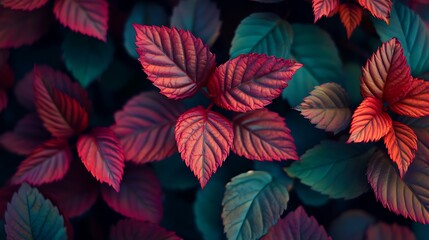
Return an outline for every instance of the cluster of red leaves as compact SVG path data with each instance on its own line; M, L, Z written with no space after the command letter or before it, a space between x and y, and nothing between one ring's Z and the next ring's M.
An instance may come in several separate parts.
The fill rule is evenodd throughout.
M334 15L339 12L341 22L342 22L345 27L347 32L347 36L350 38L354 30L360 23L363 15L363 11L362 7L370 11L371 14L375 17L385 21L387 23L389 23L389 17L392 6L392 0L357 0L357 3L353 1L354 2L341 3L340 0L312 0L313 10L315 17L314 23L324 16L330 17ZM360 8L358 4L361 6Z
M400 176L403 177L414 158L417 147L417 137L413 130L408 126L398 121L393 121L389 114L389 111L400 115L417 118L429 115L429 83L412 77L401 44L397 39L393 38L381 46L371 57L363 68L363 75L361 79L361 93L364 99L354 113L352 119L349 142L362 142L377 141L383 137L390 157L397 165L399 170Z

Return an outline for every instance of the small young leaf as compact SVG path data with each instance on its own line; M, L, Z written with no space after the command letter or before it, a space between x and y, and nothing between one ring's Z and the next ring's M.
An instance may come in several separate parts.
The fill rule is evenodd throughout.
M101 127L93 129L88 135L81 135L77 142L77 147L78 153L84 165L98 181L107 183L117 191L119 191L120 183L121 182L124 170L124 159L125 159L122 148L112 129Z
M351 117L351 111L349 107L348 98L347 94L341 86L335 83L326 83L316 87L311 93L310 91L310 96L306 97L302 103L297 108L305 118L309 119L317 128L326 130L335 134L345 129L349 125Z
M192 170L194 174L199 180L202 188L206 185L212 174L222 165L229 153L233 142L233 128L231 122L223 116L213 111L207 110L202 107L197 107L189 110L181 115L177 121L175 129L175 137L179 151L186 165Z
M300 206L294 211L289 213L285 218L280 220L276 225L272 227L269 231L262 239L263 240L291 239L310 240L331 240L323 227L319 225L314 217L309 217L302 206Z
M296 72L302 65L292 61L261 54L248 54L246 55L240 55L234 59L230 60L218 67L208 83L208 89L211 96L213 96L213 101L219 106L228 110L243 112L259 109L269 104L280 95L284 88L288 86L288 82Z
M192 96L200 87L204 86L216 67L215 57L210 51L208 47L199 39L194 37L189 31L179 30L172 28L152 26L145 26L134 24L135 30L137 34L136 39L137 51L139 55L139 60L143 67L143 69L155 86L161 90L161 93L172 99L180 99Z
M333 239L338 240L361 240L365 239L365 235L367 228L373 224L376 220L375 218L364 211L356 209L357 210L349 210L343 213L332 222L330 227L329 232Z
M240 156L246 157L247 159L263 161L284 160L288 159L297 160L299 159L294 142L289 129L286 124L284 119L277 114L266 109L261 109L250 112L237 114L233 119L234 133L234 139L232 147L233 152Z
M328 16L332 14L337 9L340 4L340 1L338 0L312 0L312 4L313 12L315 16L314 23L316 22L324 16Z
M390 110L391 110L398 114L416 118L427 116L429 115L429 82L422 80L418 79L414 79L411 84L409 91L404 98L401 99L394 103L389 105Z
M125 216L133 219L155 223L159 223L161 220L163 211L162 206L162 192L160 184L154 173L148 166L128 165L125 169L123 178L120 187L120 191L116 192L113 188L103 185L101 191L103 199L112 209Z
M385 239L406 240L415 240L415 236L414 234L408 227L402 226L395 224L389 225L383 222L381 222L369 227L366 233L366 240L376 240Z
M353 114L348 143L353 142L362 142L377 141L386 135L389 131L392 126L392 120L387 112L383 111L383 107L382 103L379 99L372 97L367 97L360 105Z
M222 203L223 207L222 214L223 221L227 238L231 240L246 239L258 239L268 232L270 227L276 224L284 210L286 209L289 198L287 186L275 181L269 173L261 171L250 171L232 178L230 182L226 185L226 189Z
M60 139L52 139L47 141L32 151L32 152L19 166L17 171L10 181L14 184L20 184L24 182L27 182L34 185L40 185L44 183L47 183L62 179L69 169L72 158L72 154L67 141Z
M65 26L70 28L71 30L82 33L86 35L94 37L106 42L106 38L108 26L108 2L105 0L94 0L90 1L74 0L56 0L53 11L58 20Z
M5 7L10 8L14 10L24 10L31 11L35 9L39 8L46 4L49 1L47 0L1 0L0 3L2 5Z
M37 189L33 188L26 184L23 184L20 188L17 193L14 194L10 203L8 203L5 215L5 228L7 236L7 239L48 239L63 240L67 239L67 235L63 216L61 216L57 208L48 200L43 197Z
M121 220L114 226L111 227L109 240L136 240L140 239L151 240L180 240L181 238L177 236L174 232L169 231L155 224L144 222L134 220L127 219Z
M344 3L340 5L339 10L339 14L341 22L342 22L346 29L347 33L347 37L350 38L354 30L360 23L362 19L363 12L361 8L355 4L351 3Z
M359 4L363 7L369 10L373 16L382 20L389 24L390 13L392 8L392 4L393 4L391 0L358 0Z

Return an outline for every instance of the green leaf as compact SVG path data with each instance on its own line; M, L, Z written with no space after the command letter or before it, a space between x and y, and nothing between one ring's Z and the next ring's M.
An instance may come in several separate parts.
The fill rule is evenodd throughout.
M83 87L89 86L96 78L100 77L107 68L113 59L114 49L112 41L108 38L106 43L92 37L89 37L85 35L69 32L66 37L62 45L63 56L67 69L71 71L72 75L78 80Z
M375 19L373 19L374 26L382 41L385 42L395 37L401 42L407 61L411 68L411 72L414 77L419 77L429 71L429 47L429 32L423 21L416 13L405 6L398 1L396 1L393 6L390 16L390 23L388 26L385 22Z
M340 240L360 240L365 239L365 235L367 228L375 222L375 218L364 211L360 210L349 210L342 214L332 222L329 232L333 239Z
M124 40L124 46L128 54L132 57L136 59L139 57L136 51L136 44L135 46L136 38L136 33L132 24L151 25L156 25L158 26L167 25L168 21L167 14L163 7L159 5L154 3L142 2L138 2L133 8L125 24L123 36Z
M362 144L346 144L342 142L338 142L327 140L309 150L303 155L299 161L293 162L291 166L285 169L290 176L299 178L301 182L309 186L314 190L324 194L328 195L332 198L342 198L349 199L357 197L368 190L369 186L365 176L366 166L375 148L368 149L368 147Z
M222 213L222 217L228 240L243 239L257 239L266 234L270 227L277 223L282 213L286 209L289 196L287 186L275 180L269 173L261 171L251 171L241 174L235 177L226 185L226 189L222 203L223 207Z
M429 225L427 224L422 224L413 222L411 226L412 226L412 229L416 237L416 240L426 240L429 232Z
M241 21L236 30L231 44L230 53L231 58L234 58L241 54L251 53L254 52L279 57L285 57L288 55L292 42L293 34L291 25L276 15L271 13L254 13Z
M257 161L253 161L254 169L258 171L264 171L270 173L271 175L276 181L281 182L290 189L292 187L293 181L294 179L290 178L283 170L282 165L281 167L282 162L277 162Z
M362 68L359 64L355 63L349 63L344 65L343 70L343 78L342 85L345 89L349 97L349 99L351 106L356 107L363 101L360 91L360 78L362 75Z
M60 215L58 209L48 200L43 197L37 189L31 188L28 184L24 183L17 192L13 196L11 202L7 204L7 209L5 215L5 228L7 236L7 239L41 239L39 240L51 239L56 240L67 239L66 229L64 225L64 221L63 216Z
M304 65L295 74L289 84L282 93L282 97L288 100L289 104L293 107L297 106L309 93L314 87L327 82L336 82L340 77L342 69L342 63L335 45L329 34L315 25L303 24L292 24L293 34L293 41L288 59L289 57Z
M305 205L311 206L314 207L319 207L325 205L329 200L329 196L325 195L313 190L308 186L303 184L298 180L297 179L294 183L293 189L297 195L300 201Z

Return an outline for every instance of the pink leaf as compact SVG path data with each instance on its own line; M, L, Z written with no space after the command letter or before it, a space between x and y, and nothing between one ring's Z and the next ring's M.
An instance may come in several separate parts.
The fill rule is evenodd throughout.
M369 227L366 232L366 240L378 240L382 239L395 240L414 240L416 239L414 234L408 227L402 226L396 224L388 225L387 223L381 222L376 224Z
M174 232L169 231L155 224L151 223L137 221L135 220L126 219L124 220L120 220L116 225L111 227L110 234L110 240L136 240L140 239L153 240L180 240L181 238L177 236Z
M120 191L118 192L104 185L102 187L102 197L112 209L123 215L137 220L146 221L154 223L158 223L161 221L163 209L162 208L162 193L160 184L153 171L148 166L142 165L128 165L125 170L124 176L120 186Z
M195 38L189 31L179 30L175 28L171 28L154 26L146 26L135 24L137 51L139 55L139 60L143 67L144 72L148 75L148 79L157 87L161 90L160 92L166 96L173 99L180 99L192 96L200 87L204 86L216 67L215 57L199 38Z
M389 23L390 14L392 6L392 1L390 0L358 0L359 4L363 7L369 10L373 16L380 19L385 21L388 25Z
M273 99L277 98L288 84L293 75L302 65L289 60L261 54L251 53L253 54L240 55L234 59L230 60L218 67L207 85L210 94L217 105L228 110L243 112L259 109L271 103Z
M14 10L24 10L31 11L35 9L39 8L46 4L49 1L47 0L1 0L0 3L2 5L5 7L10 8Z
M124 159L125 159L122 148L113 131L108 128L99 127L93 129L89 134L80 136L77 143L77 147L78 153L82 161L85 166L97 180L103 183L104 182L110 185L117 191L119 191L120 183L123 175L124 167Z
M54 13L57 18L64 26L68 27L72 30L78 32L94 37L106 42L107 31L108 27L108 2L105 0L56 0L54 7Z
M314 23L316 22L324 16L328 16L332 14L338 7L340 3L340 1L338 0L312 0L312 5L313 11L315 16Z
M294 160L299 160L293 138L289 129L286 124L284 119L277 114L266 109L261 109L250 112L237 114L233 119L234 131L234 139L232 147L233 152L240 156L253 160L265 161L293 159Z
M199 180L202 188L206 185L212 174L222 165L229 153L233 140L233 130L231 122L223 116L213 111L207 110L200 106L189 110L180 116L175 127L175 136L179 151L183 160Z

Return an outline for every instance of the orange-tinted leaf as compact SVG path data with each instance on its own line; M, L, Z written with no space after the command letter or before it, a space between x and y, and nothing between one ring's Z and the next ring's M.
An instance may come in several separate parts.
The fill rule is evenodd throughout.
M47 0L1 0L0 3L2 5L8 8L10 8L16 10L24 10L31 11L37 8L39 8L46 4L49 1Z
M265 109L261 109L250 112L237 114L233 119L234 133L234 139L232 147L233 152L248 159L261 161L284 160L289 159L298 160L299 158L296 152L296 148L290 130L287 126L285 120L276 113Z
M417 136L411 128L404 124L399 122L393 121L393 124L390 130L384 138L384 142L388 150L389 155L392 160L397 164L401 178L403 177L407 170L410 165L414 159L417 148Z
M207 86L210 94L217 105L228 110L243 112L259 109L271 103L273 99L277 98L288 84L294 73L303 65L289 60L261 54L252 53L250 54L243 54L225 63L218 67L212 77L209 81Z
M407 63L401 44L395 37L387 42L383 43L371 57L363 68L363 74L361 78L361 94L365 97L373 96L390 104L402 98L406 95L410 88L412 80L412 76L410 74L410 69Z
M68 170L72 159L72 154L67 141L62 139L52 139L47 141L37 148L20 164L16 173L12 178L11 183L18 184L25 182L35 185L52 182L56 180L62 179Z
M316 22L321 18L324 16L328 16L331 15L332 12L334 12L340 3L340 1L338 0L312 0L312 4L313 12L315 16L314 22Z
M316 87L311 93L310 91L310 96L306 97L302 103L297 108L305 118L309 119L312 124L316 124L316 127L331 132L337 133L344 129L349 125L351 117L351 111L349 107L348 97L346 91L339 85L335 83L326 83Z
M388 114L389 113L384 112L382 103L379 99L372 97L366 97L353 114L350 132L350 137L347 143L354 142L363 142L376 141L380 139L386 135L389 131L392 126L392 120Z
M429 115L429 82L422 80L418 79L414 79L412 82L411 88L405 97L390 105L389 108L396 113L407 116L417 118Z
M359 4L363 7L369 10L373 16L380 19L386 21L384 22L389 23L390 13L392 6L392 1L390 0L358 0Z
M139 60L143 67L144 72L148 75L148 79L152 81L154 85L160 89L161 93L172 99L180 99L192 96L201 86L205 85L216 66L215 57L199 38L195 38L189 31L179 30L175 28L171 28L154 26L146 26L135 24L134 27L137 33L136 38L137 51L139 55Z
M202 189L206 185L212 174L221 166L228 155L233 142L233 128L231 122L223 116L218 113L200 107L196 107L189 110L180 116L175 127L175 136L179 151L186 165L192 170L194 174L199 179Z
M340 5L339 10L340 19L346 29L348 38L350 38L355 28L360 24L362 17L363 13L361 8L358 6L352 3L345 3Z
M366 240L378 240L382 239L391 240L415 240L415 236L413 232L407 227L398 225L396 224L388 225L387 223L381 222L376 224L369 227L366 232Z

